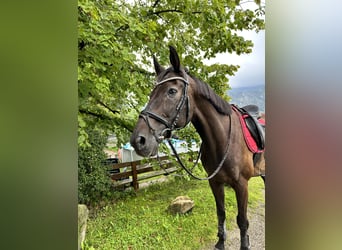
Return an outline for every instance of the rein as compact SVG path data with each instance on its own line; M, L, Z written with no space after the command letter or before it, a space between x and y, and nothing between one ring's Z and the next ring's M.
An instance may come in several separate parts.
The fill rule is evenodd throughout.
M230 119L229 132L228 141L224 155L221 161L216 169L210 176L203 178L196 176L188 169L185 166L181 160L176 150L170 140L170 139L167 140L177 160L182 168L192 177L198 180L209 180L213 178L221 169L228 155L229 147L230 143L231 129L231 123L232 123L230 115L229 114ZM197 159L192 169L197 165L199 158L200 153L201 155L201 148Z

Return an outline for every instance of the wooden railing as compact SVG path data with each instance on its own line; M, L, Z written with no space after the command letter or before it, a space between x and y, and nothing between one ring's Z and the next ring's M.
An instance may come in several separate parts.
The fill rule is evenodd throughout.
M111 178L113 181L113 187L126 186L132 186L135 190L139 190L139 183L143 180L149 179L156 176L167 175L174 172L178 170L178 166L174 166L168 156L164 156L159 158L159 160L155 158L147 160L142 160L130 162L120 163L111 165L111 169L110 170L111 174Z

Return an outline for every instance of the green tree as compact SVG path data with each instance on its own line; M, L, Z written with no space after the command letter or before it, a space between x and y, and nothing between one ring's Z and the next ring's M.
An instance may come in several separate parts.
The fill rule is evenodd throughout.
M79 203L88 204L86 205L93 204L106 198L106 197L110 197L111 180L108 173L106 171L106 167L103 162L105 160L106 156L103 150L105 146L107 137L102 132L88 128L86 130L89 137L89 143L92 147L78 147L78 199Z
M219 95L228 100L226 93L229 87L228 82L228 77L233 75L238 69L238 65L227 65L223 64L203 65L203 59L209 59L220 53L227 52L241 54L252 52L253 42L238 35L238 31L247 30L253 30L258 31L264 28L264 6L260 5L260 1L255 1L259 7L254 11L244 8L244 3L237 0L220 1L216 0L208 1L197 0L171 1L158 0L148 1L142 1L78 0L78 29L79 33L78 46L79 51L78 64L79 106L79 147L89 145L86 127L92 126L103 131L115 133L119 143L127 141L141 109L146 102L153 85L155 75L152 66L152 55L156 55L162 64L168 65L168 45L174 45L181 57L182 65L187 66L191 73L207 82Z

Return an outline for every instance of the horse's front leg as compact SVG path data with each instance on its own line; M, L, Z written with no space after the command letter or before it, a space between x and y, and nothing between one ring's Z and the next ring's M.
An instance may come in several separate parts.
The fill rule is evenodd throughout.
M233 187L235 191L237 202L238 208L237 223L239 227L240 231L240 250L249 250L250 248L249 236L247 230L248 232L249 222L247 216L248 191L248 181L243 178L241 178L239 182Z
M209 181L211 189L214 195L216 203L217 214L218 220L218 233L217 235L219 239L215 246L215 249L221 250L225 250L224 243L226 239L226 232L225 221L226 217L225 210L225 204L224 185L220 183L217 183L211 180Z

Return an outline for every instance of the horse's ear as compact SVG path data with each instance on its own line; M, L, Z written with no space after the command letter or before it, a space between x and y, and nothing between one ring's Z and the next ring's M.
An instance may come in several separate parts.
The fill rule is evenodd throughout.
M180 62L179 57L176 50L173 46L169 46L170 52L170 60L171 64L173 67L175 72L180 72Z
M156 75L158 76L161 72L165 70L163 66L161 66L154 55L153 56L153 61L155 69Z

